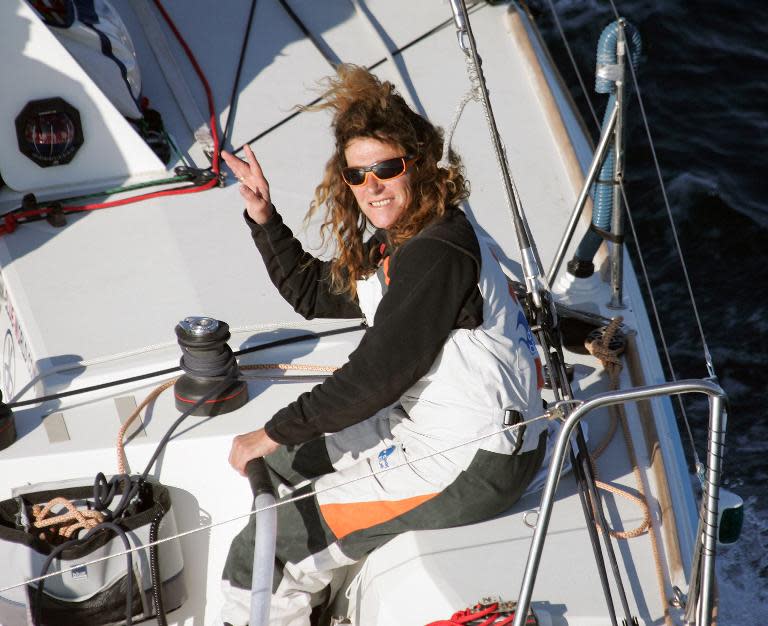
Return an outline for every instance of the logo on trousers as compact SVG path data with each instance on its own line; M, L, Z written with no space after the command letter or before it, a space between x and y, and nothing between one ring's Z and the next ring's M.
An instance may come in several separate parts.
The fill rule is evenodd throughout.
M381 451L378 455L378 459L379 467L383 469L389 467L389 457L395 450L395 446L393 445Z

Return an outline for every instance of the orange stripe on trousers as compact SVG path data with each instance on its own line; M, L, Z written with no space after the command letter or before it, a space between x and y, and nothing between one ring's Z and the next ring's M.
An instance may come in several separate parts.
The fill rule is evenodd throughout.
M347 535L359 530L366 529L391 520L415 508L439 494L433 493L394 501L375 501L351 503L339 503L321 505L320 509L324 519L337 539L341 539Z

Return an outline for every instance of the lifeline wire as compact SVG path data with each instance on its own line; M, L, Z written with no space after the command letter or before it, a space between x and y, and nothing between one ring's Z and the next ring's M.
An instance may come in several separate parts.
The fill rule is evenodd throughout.
M278 501L271 505L245 513L220 521L212 523L152 542L146 543L124 551L109 555L41 576L28 579L20 583L0 588L0 593L16 588L70 572L76 569L85 567L155 546L245 518L275 508L312 497L366 479L375 477L386 472L404 467L463 447L545 419L559 419L559 404L581 403L579 401L565 401L554 406L552 410L522 422L505 427L497 431L480 436L405 462L386 468L382 468L344 482L288 499Z

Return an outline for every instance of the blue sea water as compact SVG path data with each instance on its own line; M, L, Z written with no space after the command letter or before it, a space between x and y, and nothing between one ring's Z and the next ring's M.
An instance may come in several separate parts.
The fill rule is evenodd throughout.
M768 207L768 3L689 0L614 0L621 15L638 28L644 41L638 74L641 94L701 321L717 375L730 399L724 484L744 498L746 514L741 542L722 549L719 555L720 624L768 624L768 424L766 406L768 379ZM626 176L629 202L677 377L706 377L703 349L677 254L636 97L628 113ZM603 27L614 17L609 0L552 0L588 88L593 90L595 45ZM528 4L589 128L594 128L590 112L550 12L548 0L531 0ZM688 402L686 406L700 457L706 453L706 402ZM601 117L606 97L589 94Z

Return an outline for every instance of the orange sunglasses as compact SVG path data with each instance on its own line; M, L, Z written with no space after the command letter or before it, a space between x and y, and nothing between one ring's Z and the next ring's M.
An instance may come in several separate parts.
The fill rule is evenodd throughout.
M380 181L391 180L395 179L405 174L409 165L415 161L414 157L402 156L381 161L365 167L346 167L341 170L342 177L347 185L351 187L356 187L364 185L367 181L368 173L370 173Z

